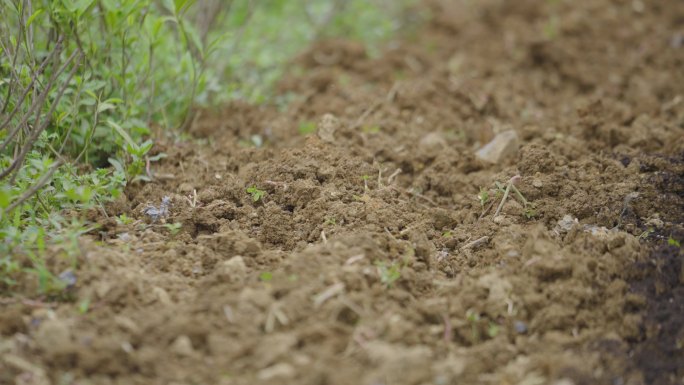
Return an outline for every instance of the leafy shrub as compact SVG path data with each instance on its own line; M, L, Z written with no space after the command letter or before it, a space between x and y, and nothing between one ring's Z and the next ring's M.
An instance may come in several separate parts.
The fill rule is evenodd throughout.
M47 244L60 246L58 256L76 260L78 235L91 231L83 213L95 209L105 213L106 203L116 198L129 182L149 182L148 165L164 155L150 156L153 144L152 126L158 134L174 136L191 121L193 105L215 105L237 97L253 102L271 101L271 85L282 73L286 61L317 37L344 35L374 44L391 35L399 27L400 13L410 1L306 0L241 1L237 0L0 0L0 292L26 272L38 278L43 292L60 291L42 258Z

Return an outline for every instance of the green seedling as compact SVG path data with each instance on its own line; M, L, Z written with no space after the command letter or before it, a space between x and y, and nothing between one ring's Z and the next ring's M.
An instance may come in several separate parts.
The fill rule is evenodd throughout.
M391 287L395 282L401 278L402 269L406 267L414 256L416 251L412 248L407 248L401 258L401 261L393 261L389 264L383 261L376 261L375 264L381 281L385 286L387 288Z
M532 207L528 207L523 209L523 217L524 215L527 219L531 219L536 217L537 215L537 211Z
M134 222L134 219L129 217L128 217L125 213L120 215L116 218L116 222L120 225L128 225Z
M479 200L481 206L483 209L485 205L489 200L489 193L487 189L481 188L480 191L477 196Z
M79 313L83 315L84 314L85 314L89 311L91 300L88 298L79 303L78 308Z
M466 319L470 325L471 329L471 335L474 342L478 342L480 339L480 333L479 329L478 324L480 320L480 316L477 312L472 309L468 309L466 312Z
M397 280L401 278L401 273L402 265L396 261L390 264L382 261L377 261L375 264L382 284L387 288L391 287Z
M316 124L312 122L306 121L308 122L303 122L299 125L298 130L301 135L307 135L315 132L316 130Z
M263 282L270 282L273 278L273 274L270 272L263 272L259 275L259 279Z
M452 236L452 232L448 230L444 232L443 231L442 237L447 238L453 237Z
M369 190L368 183L369 178L370 180L370 176L368 175L364 175L361 177L364 182L364 190L367 191Z
M363 126L361 129L362 132L370 134L375 134L380 132L381 130L379 126Z
M681 245L679 241L671 237L669 237L668 240L668 245L672 246L681 247Z
M487 333L490 338L493 338L497 336L500 330L500 327L496 323L490 322L488 328Z
M172 236L178 234L178 233L182 227L182 223L168 223L163 225L169 232Z
M330 218L326 218L325 223L327 225L335 226L337 223L336 218L334 217L328 217Z
M247 187L246 192L250 194L253 202L257 202L263 198L266 193L265 191L259 189L255 186L252 186L248 188Z

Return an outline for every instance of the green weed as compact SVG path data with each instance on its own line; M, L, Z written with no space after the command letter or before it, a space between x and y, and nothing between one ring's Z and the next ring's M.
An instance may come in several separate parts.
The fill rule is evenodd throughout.
M259 280L263 282L270 282L273 278L273 274L270 272L262 272L259 276Z
M304 122L299 125L298 130L301 135L307 135L311 134L315 132L317 128L315 123L311 122Z
M169 232L170 235L174 236L178 234L182 227L182 223L167 223L163 225Z
M252 186L248 188L247 187L246 192L250 194L252 198L252 201L256 203L257 202L261 200L266 193L265 191L259 189L255 186Z
M482 208L484 208L485 204L489 201L489 193L487 189L480 188L480 191L477 196L479 201Z

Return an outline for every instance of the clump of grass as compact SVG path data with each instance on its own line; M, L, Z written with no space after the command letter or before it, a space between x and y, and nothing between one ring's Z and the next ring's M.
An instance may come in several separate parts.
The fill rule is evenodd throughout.
M163 226L168 230L170 235L174 236L177 235L182 227L182 223L168 223Z

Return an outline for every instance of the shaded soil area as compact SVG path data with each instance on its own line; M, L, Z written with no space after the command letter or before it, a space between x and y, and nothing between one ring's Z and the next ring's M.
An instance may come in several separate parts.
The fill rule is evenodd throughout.
M151 167L156 181L128 186L126 196L107 208L108 218L95 212L101 232L80 240L82 250L72 304L4 298L0 314L0 383L26 384L419 384L684 384L684 254L677 242L684 241L684 1L435 1L423 3L433 17L421 32L389 45L380 57L370 57L360 45L346 41L321 41L299 57L278 92L289 101L283 108L235 103L221 110L199 112L189 131L199 140L182 143L160 142L155 150L169 156ZM477 153L488 141L509 138L500 159L485 162ZM154 224L146 211L170 197L169 215ZM316 122L316 131L305 135L300 132L303 122ZM115 220L121 213L135 219L131 224Z

